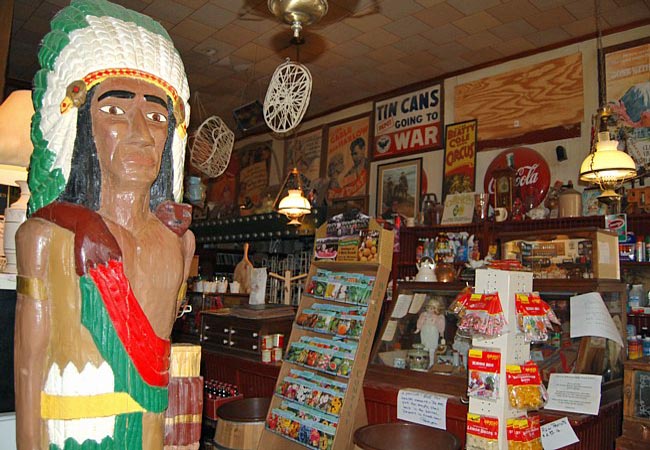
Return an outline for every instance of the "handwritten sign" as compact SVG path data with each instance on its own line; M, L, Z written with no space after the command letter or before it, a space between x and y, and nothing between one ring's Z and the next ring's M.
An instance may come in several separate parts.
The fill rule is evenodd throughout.
M405 317L409 310L413 297L412 295L403 294L399 294L399 295L392 311L391 318L401 318Z
M401 389L398 394L397 409L397 417L398 419L446 430L446 411L447 397L425 391L414 389Z
M398 321L396 320L389 320L386 326L381 340L389 342L393 340L397 329Z
M601 296L598 292L592 292L571 297L570 302L570 334L571 338L587 336L593 336L607 338L617 343L623 348L623 340Z
M426 294L424 293L415 293L413 296L413 300L409 309L408 313L411 314L415 314L419 313L426 299Z
M567 446L579 442L579 439L568 421L567 417L563 418L541 426L541 439L544 450L554 450L566 447Z
M441 84L436 84L423 89L375 103L374 146L374 159L393 157L424 150L440 148L442 141L441 131L442 99Z
M594 415L598 415L601 393L602 376L595 375L573 374L556 374L550 374L548 393L549 399L545 409L579 413Z

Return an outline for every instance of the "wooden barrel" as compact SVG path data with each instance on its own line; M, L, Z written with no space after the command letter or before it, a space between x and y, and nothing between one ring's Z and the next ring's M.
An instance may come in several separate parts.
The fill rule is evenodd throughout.
M460 450L460 442L454 435L446 431L411 423L387 423L381 424L367 425L356 430L354 434L355 450L431 450L434 446L436 450Z
M234 401L220 407L217 412L217 425L214 440L219 449L230 450L256 450L260 437L265 425L265 420L267 415L271 400L270 398L265 397L261 398L250 398Z

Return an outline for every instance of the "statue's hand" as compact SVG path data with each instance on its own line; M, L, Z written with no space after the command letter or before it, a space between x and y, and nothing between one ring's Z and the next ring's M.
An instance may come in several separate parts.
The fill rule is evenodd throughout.
M156 217L166 226L172 231L180 237L185 233L191 223L192 217L192 210L191 206L187 204L177 203L168 200L158 205L155 212Z

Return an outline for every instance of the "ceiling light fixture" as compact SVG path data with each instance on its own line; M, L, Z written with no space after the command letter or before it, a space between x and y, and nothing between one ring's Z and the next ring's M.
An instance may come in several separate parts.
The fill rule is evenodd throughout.
M611 139L608 129L608 123L612 114L610 108L605 105L605 77L604 54L602 40L600 1L595 0L594 4L597 38L597 54L599 89L599 109L593 120L593 128L598 131L590 146L590 152L581 164L579 180L598 185L603 192L598 199L605 203L612 204L616 210L621 196L616 191L624 182L633 178L637 175L636 164L630 155L618 149L618 141Z
M287 175L278 193L274 202L274 206L277 204L276 211L290 219L289 225L300 225L300 219L305 215L311 213L311 205L308 199L304 197L302 188L301 175L295 166ZM289 188L286 196L281 199L278 204L278 200L293 177L293 187Z

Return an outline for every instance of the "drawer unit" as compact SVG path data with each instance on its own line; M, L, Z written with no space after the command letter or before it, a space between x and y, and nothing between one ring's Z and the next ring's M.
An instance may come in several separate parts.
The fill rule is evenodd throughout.
M271 334L285 334L285 344L290 334L293 320L293 316L270 318L243 318L206 312L202 314L202 327L201 342L204 347L220 351L227 350L231 352L261 358L262 342L262 337Z

